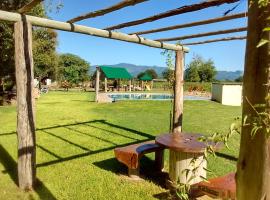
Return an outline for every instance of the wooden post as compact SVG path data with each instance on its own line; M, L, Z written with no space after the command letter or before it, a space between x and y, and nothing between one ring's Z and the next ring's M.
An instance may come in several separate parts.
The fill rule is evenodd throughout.
M15 59L16 77L17 99L17 126L18 148L18 179L19 187L24 190L31 190L34 186L36 179L36 152L35 129L34 99L33 94L34 79L33 66L32 43L32 25L25 21L16 22L14 26L15 48Z
M129 83L129 92L131 92L131 86L132 82L130 78Z
M270 17L270 3L268 6L259 8L258 5L258 1L249 0L247 43L246 48L245 65L243 87L243 108L242 119L248 116L247 123L252 123L251 119L258 118L252 106L256 105L266 105L266 107L257 107L258 111L266 113L268 116L270 113L270 103L269 96L270 86L269 82L270 78L270 42L260 47L256 47L261 39L270 40L270 31L261 31L266 27L270 27L270 21L266 19ZM263 126L259 129L254 137L250 136L254 126L250 125L242 126L240 149L240 152L237 167L237 200L258 199L270 200L270 140L267 136L267 126ZM269 121L267 122L269 127Z
M105 77L104 81L105 89L105 94L107 91L107 78Z
M173 122L173 132L179 132L179 134L182 130L182 126L183 108L183 84L184 64L184 52L182 51L176 51L175 64L175 76L174 95L174 103Z
M100 73L100 69L98 66L96 69L96 77L95 92L95 102L98 102L99 91L99 87Z

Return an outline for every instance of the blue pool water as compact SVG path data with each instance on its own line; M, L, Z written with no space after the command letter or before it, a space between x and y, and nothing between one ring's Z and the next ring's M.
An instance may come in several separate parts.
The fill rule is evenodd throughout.
M115 101L120 100L169 100L173 99L173 95L169 94L155 93L129 93L131 94L122 93L112 94L114 93L107 95ZM211 99L207 97L189 96L184 96L184 100L208 100Z

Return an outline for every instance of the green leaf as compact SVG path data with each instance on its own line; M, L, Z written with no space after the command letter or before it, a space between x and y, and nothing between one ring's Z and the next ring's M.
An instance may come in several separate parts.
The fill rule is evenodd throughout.
M270 27L267 27L262 30L264 31L270 31Z
M263 39L262 38L256 47L258 48L270 42L268 41L270 40Z

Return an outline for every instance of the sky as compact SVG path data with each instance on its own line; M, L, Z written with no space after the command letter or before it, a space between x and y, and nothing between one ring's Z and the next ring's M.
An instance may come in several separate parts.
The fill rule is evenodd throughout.
M61 31L58 31L58 53L69 53L76 54L94 65L128 63L139 65L154 66L166 66L165 62L166 58L160 53L164 50L120 41ZM99 17L84 20L76 23L79 24L102 29L112 25L135 20L143 18L183 6L201 2L203 0L149 0L149 1L122 9ZM190 62L195 55L199 55L206 59L213 59L217 70L232 71L243 70L245 50L245 40L240 41L235 41L212 43L207 44L190 46L190 52L186 54L186 65ZM237 3L232 4L226 4L218 7L214 7L194 12L188 13L166 18L152 22L116 30L126 33L151 29L174 25L220 17L228 10L233 8ZM110 6L119 2L121 0L75 0L46 0L55 3L62 2L64 6L58 12L54 10L48 13L51 19L62 21L66 21L72 18L88 12L98 10ZM168 37L174 37L200 33L214 31L229 29L246 26L247 22L245 18L241 18L228 21L188 28L180 29L157 33L141 35L146 38L153 39ZM245 32L222 35L205 37L186 40L182 42L192 42L224 37L245 35ZM247 10L247 0L241 0L237 8L230 13L231 14L243 12ZM175 43L175 41L169 43Z

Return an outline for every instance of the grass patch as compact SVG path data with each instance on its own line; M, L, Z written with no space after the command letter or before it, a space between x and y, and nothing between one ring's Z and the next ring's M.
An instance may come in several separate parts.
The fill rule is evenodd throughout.
M166 190L156 183L154 178L140 182L131 182L120 175L128 173L126 168L115 160L113 150L117 146L152 139L158 134L167 132L169 128L169 115L171 107L170 101L124 101L111 104L97 104L93 102L94 93L66 92L51 92L41 96L37 103L37 175L39 182L36 191L25 193L19 190L16 185L16 159L17 155L16 120L16 106L0 107L0 199L103 199L154 199L154 195L162 193ZM217 131L226 133L235 116L240 116L241 108L237 107L224 106L214 102L204 101L185 101L184 108L184 130L188 132L195 132L210 134ZM232 138L230 144L231 150L223 149L220 157L210 160L209 167L219 175L235 170L236 163L232 158L238 156L239 142L239 136ZM151 171L153 154L142 161L146 168ZM168 170L168 154L166 150L165 166Z

